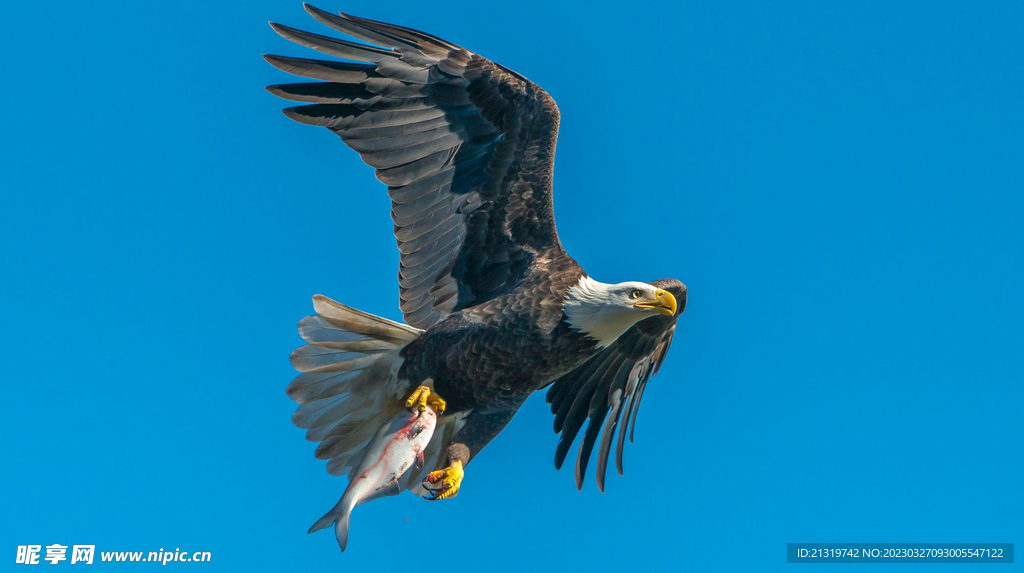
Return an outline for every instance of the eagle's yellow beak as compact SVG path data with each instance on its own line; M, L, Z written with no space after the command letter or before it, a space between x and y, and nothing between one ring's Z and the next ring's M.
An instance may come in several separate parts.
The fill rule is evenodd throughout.
M659 288L656 292L656 299L652 301L637 302L634 306L638 308L651 309L662 315L668 316L672 316L676 313L677 307L677 303L675 297L669 292Z

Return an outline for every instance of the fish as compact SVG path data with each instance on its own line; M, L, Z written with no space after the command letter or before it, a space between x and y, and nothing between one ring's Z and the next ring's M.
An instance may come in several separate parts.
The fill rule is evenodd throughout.
M437 418L436 412L428 405L423 412L404 410L382 426L376 433L365 450L360 464L349 476L349 484L339 502L309 529L310 533L326 528L333 524L337 541L341 551L345 551L348 539L350 516L355 506L378 498L397 494L402 490L397 482L414 463L423 465L423 453L435 430Z

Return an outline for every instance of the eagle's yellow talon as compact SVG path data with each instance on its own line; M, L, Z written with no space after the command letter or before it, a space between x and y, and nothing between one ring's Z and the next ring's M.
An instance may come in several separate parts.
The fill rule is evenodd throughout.
M428 490L431 496L426 499L431 500L444 500L455 496L458 494L464 475L463 465L461 461L455 459L450 467L431 472L426 478L423 483L424 488Z
M425 411L428 405L439 415L444 411L446 404L444 400L432 390L429 386L421 385L410 395L406 402L406 407L411 408L415 407L421 413Z

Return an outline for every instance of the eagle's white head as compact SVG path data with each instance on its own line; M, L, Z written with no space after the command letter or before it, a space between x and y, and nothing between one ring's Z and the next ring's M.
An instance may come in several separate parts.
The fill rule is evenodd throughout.
M605 347L613 342L636 322L657 314L671 316L677 312L677 302L674 296L667 291L642 282L626 282L615 284L602 283L584 275L576 286L569 289L563 307L570 326L596 340L599 347Z

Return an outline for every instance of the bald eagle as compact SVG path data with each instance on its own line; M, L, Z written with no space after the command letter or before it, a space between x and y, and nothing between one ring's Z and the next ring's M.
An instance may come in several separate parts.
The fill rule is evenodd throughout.
M559 469L585 421L590 418L576 458L576 486L581 489L588 461L601 432L596 475L601 492L616 429L615 464L622 475L622 448L628 425L630 437L646 383L663 363L686 300L687 289L678 279L610 284L591 279L560 244L553 216L551 180L560 112L550 95L523 76L458 46L419 31L347 15L333 15L306 4L306 9L318 22L366 44L320 35L270 23L284 39L345 61L263 56L282 71L320 81L268 86L270 93L305 105L284 109L285 116L302 123L328 128L356 151L388 188L400 259L400 305L406 325L368 314L317 295L313 300L315 313L298 323L305 343L290 356L298 375L286 391L300 405L293 416L333 475L352 474L375 431L405 407L432 407L443 415L426 450L424 468L407 471L395 492L406 489L433 500L453 497L462 485L465 466L504 428L531 394L546 387L559 439L554 462Z

